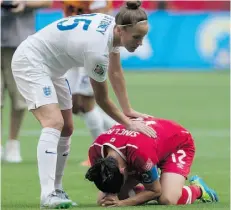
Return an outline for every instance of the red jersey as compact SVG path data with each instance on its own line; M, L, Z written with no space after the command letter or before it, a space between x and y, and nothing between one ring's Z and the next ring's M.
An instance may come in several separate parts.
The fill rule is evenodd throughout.
M172 121L164 119L150 117L144 120L147 125L152 127L157 133L157 138L151 138L139 132L126 130L123 125L116 125L98 137L91 146L89 150L89 156L91 164L94 164L97 159L104 157L104 146L108 146L112 148L117 151L120 155L126 162L128 166L129 171L134 171L142 173L149 171L155 166L157 166L166 160L171 154L175 152L180 148L184 147L185 144L187 148L187 141L192 141L191 134L184 128L180 125Z

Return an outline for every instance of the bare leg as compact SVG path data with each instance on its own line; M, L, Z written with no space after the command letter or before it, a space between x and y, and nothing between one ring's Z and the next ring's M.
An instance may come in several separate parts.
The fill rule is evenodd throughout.
M25 110L27 106L27 105L24 99L19 92L15 83L14 76L13 78L11 67L11 61L13 54L15 50L14 48L4 48L3 53L3 68L2 72L4 76L4 80L5 86L8 91L11 101L11 107L9 131L8 141L6 142L5 155L5 160L8 162L14 163L18 163L22 161L21 155L20 152L20 143L18 139L20 129L24 115Z
M86 126L90 132L93 140L94 141L104 130L102 116L99 111L100 110L96 109L94 97L90 96L85 96L79 95L80 98L81 96L81 103L82 101L81 107L82 105L82 112L81 117L82 117L84 121ZM90 162L91 161L87 160L81 163L82 166L86 166L88 167L90 166Z
M15 140L18 139L19 132L21 127L24 116L25 110L26 109L16 110L13 108L11 110L10 130L9 133L9 138L7 139L11 140Z
M185 183L185 177L175 173L163 173L161 176L160 183L161 181L162 194L159 199L159 204L166 205L173 205L177 204L177 203L180 198L182 193L182 189Z

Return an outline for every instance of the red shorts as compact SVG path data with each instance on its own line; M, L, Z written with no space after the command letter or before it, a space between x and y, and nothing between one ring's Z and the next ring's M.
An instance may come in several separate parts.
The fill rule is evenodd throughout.
M165 160L161 161L158 165L161 171L161 173L165 173L169 172L170 173L174 173L179 174L187 178L188 174L190 173L190 169L194 158L195 152L195 148L194 141L191 135L189 135L187 141L176 149L176 150L165 158Z

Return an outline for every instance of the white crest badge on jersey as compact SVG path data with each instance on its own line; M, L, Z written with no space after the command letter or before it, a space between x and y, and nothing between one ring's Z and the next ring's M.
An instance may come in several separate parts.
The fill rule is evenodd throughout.
M94 70L93 71L95 75L100 76L101 76L101 77L105 75L107 68L106 66L101 64L97 64Z
M51 95L52 91L50 86L47 86L43 87L43 92L46 97L52 96Z

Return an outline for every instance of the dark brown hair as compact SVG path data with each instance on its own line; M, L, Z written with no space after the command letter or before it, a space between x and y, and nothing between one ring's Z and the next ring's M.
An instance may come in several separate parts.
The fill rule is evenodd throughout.
M139 7L141 6L141 1L128 1L127 0L126 5L122 6L120 10L117 14L115 18L115 21L117 25L134 25L139 22L145 20L147 20L147 15L144 9Z
M92 182L94 182L97 188L101 191L105 193L119 193L124 182L124 178L122 174L120 172L118 165L118 161L112 157L108 156L110 157L100 159L91 167L88 170L85 176L85 178Z

